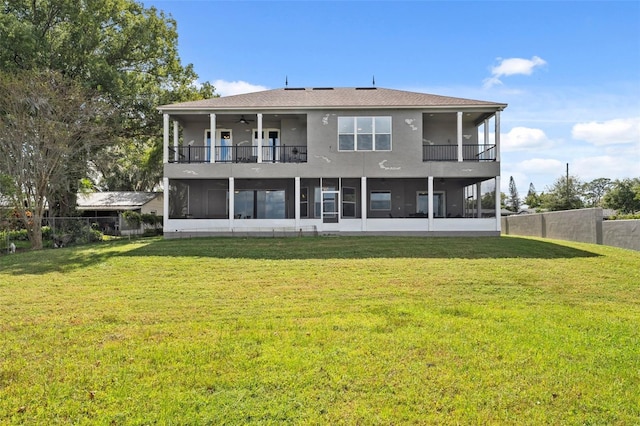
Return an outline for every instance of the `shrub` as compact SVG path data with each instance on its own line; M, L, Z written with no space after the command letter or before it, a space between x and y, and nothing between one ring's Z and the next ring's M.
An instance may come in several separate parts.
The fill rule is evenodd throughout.
M163 233L162 229L154 228L150 228L152 229L145 229L143 233L143 236L147 237L154 236L158 236L163 234Z
M160 216L153 214L143 214L141 215L142 223L155 227L162 224L163 219L162 216Z
M130 227L134 229L140 228L142 221L142 215L136 212L132 211L125 211L122 215L125 220L129 226Z
M42 229L42 235L43 241L50 240L52 239L53 235L53 234L52 230L50 226L43 226Z
M95 229L91 229L87 235L88 237L88 241L86 242L99 242L103 240L103 233L100 231Z
M636 213L634 214L621 214L613 215L609 217L609 220L625 220L636 219L640 219L640 213Z
M28 241L28 234L26 229L19 229L21 230L16 230L8 231L8 239L12 241Z

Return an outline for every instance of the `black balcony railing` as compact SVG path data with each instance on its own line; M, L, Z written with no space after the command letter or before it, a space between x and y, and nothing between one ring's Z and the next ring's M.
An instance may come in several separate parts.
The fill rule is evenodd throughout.
M268 162L277 163L307 163L307 146L282 145L280 146L262 146L262 162L264 163Z
M458 145L423 145L423 161L458 161ZM471 145L462 145L462 153L463 161L496 161L496 152L495 145L491 144L475 144Z
M169 162L188 163L200 163L209 162L210 154L210 147L206 146L197 146L188 145L184 146L179 146L177 149L178 156L176 161L176 149L172 146L169 147Z
M307 146L285 145L278 146L262 146L262 163L300 163L307 162ZM258 147L254 146L232 145L234 146L217 146L213 147L214 162L219 163L257 163L258 159ZM208 146L199 146L187 145L176 148L172 146L169 147L169 163L207 163L211 162L211 148Z

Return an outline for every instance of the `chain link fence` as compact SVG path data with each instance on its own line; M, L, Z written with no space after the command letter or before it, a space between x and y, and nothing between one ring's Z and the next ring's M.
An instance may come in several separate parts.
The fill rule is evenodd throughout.
M102 241L104 236L160 235L162 231L162 217L154 215L142 215L142 220L136 221L127 220L121 215L116 214L111 216L87 217L45 217L42 221L43 242L45 247L62 247L74 244L83 244ZM0 225L0 252L6 253L12 242L28 242L28 233L16 219L15 223L4 220Z
M116 216L112 217L95 217L91 218L83 217L48 217L43 219L43 240L51 240L54 247L62 247L74 243L80 244L101 241L104 235L118 235L120 218Z

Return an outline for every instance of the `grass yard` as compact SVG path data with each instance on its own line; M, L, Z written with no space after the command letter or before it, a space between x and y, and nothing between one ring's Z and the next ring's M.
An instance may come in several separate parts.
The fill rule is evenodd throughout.
M283 239L241 239L139 240L0 256L0 424L183 425L226 424L612 424L640 424L640 252L586 244L509 237L483 238L306 237Z

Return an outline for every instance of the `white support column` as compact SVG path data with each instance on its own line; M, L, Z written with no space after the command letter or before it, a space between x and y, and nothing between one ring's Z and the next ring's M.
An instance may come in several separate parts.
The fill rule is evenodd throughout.
M485 119L484 122L484 144L487 145L489 144L489 138L490 134L489 129L490 122L489 119Z
M232 232L234 227L235 209L234 210L235 202L235 183L233 177L229 177L228 188L229 194L228 199L229 207L228 205L229 216L228 216L230 223L230 229Z
M165 231L168 230L169 207L169 179L165 177L163 180L163 215L162 213L163 219L163 228Z
M179 158L178 148L179 136L179 128L178 121L173 121L173 139L174 155L174 159L173 157L174 162L178 162Z
M496 230L500 232L501 230L501 201L500 180L500 176L496 176L495 179L495 206L496 216Z
M296 229L300 229L300 201L301 186L300 188L301 182L300 177L294 177L294 189L295 193L294 198L295 207L294 205L295 225ZM308 200L307 203L308 205Z
M481 212L482 208L481 203L481 183L477 183L476 186L476 216L477 218L481 218L482 216Z
M169 127L170 118L169 114L164 113L163 116L163 163L168 163L169 151L168 149L169 145L169 139L170 125Z
M495 115L495 141L496 157L496 161L498 161L499 162L501 157L500 152L500 111L497 111Z
M263 139L262 135L263 131L262 129L263 123L263 114L259 113L261 114L257 114L257 123L258 129L257 127L258 137L258 144L257 163L262 163L262 149Z
M216 135L216 114L211 113L213 114L210 114L210 145L209 150L210 148L209 157L210 163L214 163L215 161L215 157Z
M434 177L429 175L428 180L428 230L433 232L434 228L434 205L433 201L434 193L434 185L433 187Z
M361 230L366 232L367 228L367 177L361 177Z
M462 124L463 112L459 111L458 113L457 111L457 136L458 158L458 162L462 162L463 160L463 148L462 144L463 140L462 129Z

